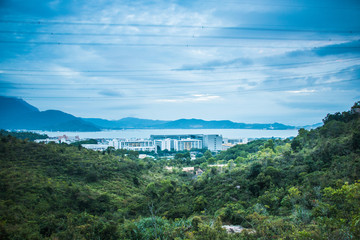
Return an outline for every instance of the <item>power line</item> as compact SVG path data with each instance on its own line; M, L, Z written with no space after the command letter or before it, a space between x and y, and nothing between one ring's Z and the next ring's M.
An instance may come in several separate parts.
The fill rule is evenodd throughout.
M337 71L328 71L324 72L313 73L306 75L293 75L290 77L275 77L271 78L267 77L259 78L261 77L250 77L234 79L218 79L198 80L195 82L181 82L172 80L164 85L164 81L160 81L157 83L151 83L151 85L144 83L88 83L90 82L82 83L14 83L8 82L0 84L0 89L28 89L51 90L63 90L67 89L78 90L99 90L99 88L88 88L88 86L101 86L114 88L117 87L121 87L121 90L142 89L168 89L172 87L187 87L191 86L206 87L212 87L219 84L241 84L245 80L255 80L260 81L271 82L301 80L305 80L310 77L323 77L329 74L337 73ZM341 72L343 73L352 71L352 69ZM21 86L31 86L29 87L19 87ZM76 88L68 88L71 86ZM64 88L63 86L68 87Z
M259 2L257 3L253 1L242 1L236 0L238 1L221 1L221 4L225 4L244 5L250 5L265 6L269 6L273 7L274 6L278 7L295 8L303 8L320 9L325 10L323 9L334 10L338 10L355 11L359 11L360 9L360 8L355 7L351 7L347 8L343 6L339 7L339 6L319 5L298 5L288 4L288 1L284 1L287 3L285 4L280 4L277 2L272 1L271 4L267 4L263 2ZM207 1L203 1L203 3L219 3L219 1L209 0L205 0Z
M133 72L152 72L150 73L159 72L179 72L198 71L211 70L211 71L219 69L238 69L242 71L254 70L256 71L265 67L273 67L294 66L296 67L304 65L321 65L329 63L346 63L354 61L360 60L360 58L343 58L339 59L324 61L317 61L299 62L291 63L271 64L267 64L261 65L251 66L251 69L245 68L247 69L240 69L240 67L232 67L226 66L220 67L216 66L212 67L196 67L187 69L187 68L181 69L183 68L171 69L138 69L116 70L68 70L70 71L62 70L55 70L33 69L22 69L4 68L0 69L0 71L19 72L33 72L68 73L121 73L126 72L124 73ZM226 73L225 71L220 73ZM212 75L214 72L211 72Z
M340 30L330 29L322 30L324 29L313 30L315 29L306 29L284 28L273 28L237 26L221 26L187 25L180 25L160 24L156 24L124 23L114 23L92 22L81 22L59 21L54 21L32 20L6 20L2 19L4 20L0 20L0 23L9 24L20 24L43 25L67 25L90 26L94 26L125 27L132 27L155 28L174 28L197 29L214 29L233 30L256 31L282 32L294 32L327 33L335 33L348 34L359 33L360 31L359 29Z
M181 72L161 73L155 74L154 72L152 73L147 73L151 75L143 74L99 74L91 75L73 76L57 74L45 74L23 73L0 73L0 75L7 76L27 76L48 77L70 77L74 78L97 77L145 77L166 76L179 76L181 77L183 73ZM199 73L194 73L197 75L208 75L230 73L237 74L262 70L273 70L271 69L263 69L257 68L259 69L239 69L239 71L228 71ZM345 71L352 71L356 66L352 66L352 69ZM336 73L336 71L330 71L326 73ZM287 69L291 69L293 68L289 68Z
M312 76L317 75L330 74L334 73L338 73L339 70L331 70L333 71L328 71L318 72L312 73L314 72L307 74ZM358 66L354 66L350 69L342 70L342 73L347 72L351 72L356 69L359 69L360 67L360 65L356 65ZM84 77L95 77L106 76L110 77L115 76L123 76L121 75L100 75L98 76L81 76ZM46 76L44 77L53 76L65 77L67 76L57 75L38 75L41 76ZM26 76L35 76L32 74L23 74ZM296 76L304 76L302 75L292 75L293 77ZM49 83L49 85L53 85L55 83ZM16 75L22 75L20 74L13 74ZM259 77L255 77L256 80ZM216 81L220 81L218 78ZM4 75L5 75L5 73L1 73ZM149 76L154 76L153 74ZM90 83L85 83L88 84L92 84ZM166 80L170 80L172 79L168 79ZM241 79L237 79L235 80L239 80ZM99 84L103 84L105 83L101 83ZM284 77L287 78L289 77ZM278 79L280 78L275 78ZM57 84L56 82L55 85ZM237 73L236 71L235 73ZM240 71L239 73L241 73ZM211 74L213 74L212 72ZM10 73L9 75L11 75ZM132 76L134 76L133 74ZM77 75L76 77L78 77Z
M5 34L10 34L33 35L38 35L61 36L85 36L108 37L138 37L145 38L143 37L150 38L177 38L200 39L220 39L239 40L243 39L244 40L282 40L289 41L287 40L310 41L327 41L331 42L332 41L343 40L343 38L325 37L321 38L312 38L302 39L298 37L296 38L282 37L259 37L237 36L215 35L194 35L196 34L188 35L180 35L172 34L174 35L166 34L132 34L110 33L91 33L57 32L39 32L17 31L10 31L0 30L0 33Z
M323 61L319 62L320 61L309 62L289 63L275 64L256 66L254 66L259 68L253 69L251 69L255 71L262 70L268 70L266 69L261 69L264 67L284 67L288 66L289 68L285 68L287 69L291 68L291 66L295 66L293 67L292 68L298 68L299 66L308 65L314 66L315 65L322 65L328 63L347 63L352 61L353 60L360 60L360 58L346 58L342 60L344 61L339 61L339 59L327 61ZM173 70L180 71L199 71L208 70L227 69L238 69L245 72L249 69L241 69L238 67L218 67L214 66L216 67L204 67L185 69L187 68L181 69L175 69ZM360 65L360 62L356 63Z
M300 46L292 46L294 47L286 46L257 46L235 45L209 44L153 44L149 44L127 43L99 43L101 42L93 43L89 43L81 42L83 43L69 42L48 42L26 41L5 41L1 40L0 43L9 44L13 44L46 45L55 45L62 46L60 45L67 46L65 45L74 46L106 46L111 47L109 46L130 47L168 47L201 48L255 48L259 49L263 48L280 49L298 49ZM359 49L360 46L327 46L327 48L334 49ZM317 47L305 47L304 49L317 49Z
M182 77L181 72L177 72L177 74L166 73L160 74L162 73L155 74L154 72L149 75L143 75L135 74L137 75L130 74L132 75L126 74L103 74L75 76L71 76L55 74L54 75L50 74L45 74L23 73L0 73L0 75L7 76L26 76L49 77L63 77L82 78L105 77L153 77L157 76L172 77L178 77L176 76ZM324 75L331 74L335 74L342 71L342 73L351 72L356 69L359 69L360 65L356 65L354 66L348 67L348 69L343 70L344 69L328 71L320 72L315 72L309 73L305 75L292 75L292 78L306 77ZM262 70L273 70L271 69L242 69L238 71L216 72L196 73L196 75L205 75L212 74L210 75L227 73L240 74L247 72L250 72ZM34 85L59 85L59 83L17 83L13 84ZM207 79L207 80L201 82L232 81L238 81L243 79L219 79L211 80ZM259 79L259 77L246 77L246 79ZM167 78L166 80L171 81L179 81L176 79L171 79ZM86 85L90 85L94 83L87 82ZM289 78L287 77L281 77L277 79ZM109 85L106 83L101 83L101 85ZM318 64L323 65L323 62ZM71 83L76 85L78 83ZM291 67L287 69L292 69ZM110 84L113 85L113 83Z

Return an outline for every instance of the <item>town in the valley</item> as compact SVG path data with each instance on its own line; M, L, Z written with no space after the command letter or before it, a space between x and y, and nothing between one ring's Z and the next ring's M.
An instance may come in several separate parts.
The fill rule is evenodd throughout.
M51 143L49 142L60 143L65 143L70 144L80 142L82 147L98 151L103 151L108 149L109 147L115 149L123 149L141 152L150 152L154 153L163 152L174 152L203 150L206 149L214 153L225 150L238 144L245 144L252 139L244 138L239 138L235 139L223 138L223 136L218 134L182 134L180 135L150 135L150 138L145 139L141 138L129 138L131 139L122 138L106 139L108 138L92 139L91 143L86 139L82 139L78 136L71 136L63 135L61 136L35 140L36 142Z

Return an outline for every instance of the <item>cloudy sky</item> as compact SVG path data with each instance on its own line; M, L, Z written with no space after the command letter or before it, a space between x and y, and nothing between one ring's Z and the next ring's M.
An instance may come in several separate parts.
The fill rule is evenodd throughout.
M110 119L133 117L170 120L182 118L200 118L208 120L226 119L238 122L259 123L281 122L286 124L301 125L318 123L327 113L348 110L360 97L360 2L356 0L160 0L147 1L127 0L110 1L94 0L81 1L59 0L0 0L0 95L20 97L42 110L57 109L82 117L96 117Z

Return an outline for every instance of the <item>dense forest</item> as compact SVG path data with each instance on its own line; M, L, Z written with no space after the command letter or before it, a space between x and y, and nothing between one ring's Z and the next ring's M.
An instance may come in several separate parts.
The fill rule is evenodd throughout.
M25 140L26 139L32 141L36 140L37 139L43 139L50 138L45 134L41 134L30 132L24 132L20 131L16 132L9 132L1 129L0 132L0 136L6 136L8 135L16 137L16 138Z
M88 150L78 145L56 144L37 144L23 136L22 140L2 130L0 144L0 239L279 239L360 239L360 101L350 111L326 115L323 126L309 131L302 128L294 139L279 140L275 139L253 141L245 145L238 145L216 155L207 151L195 160L189 161L188 153L179 153L174 160L139 158L137 152L109 149L103 152ZM240 233L227 232L222 225L238 225L244 227ZM194 166L194 171L183 171L184 166Z

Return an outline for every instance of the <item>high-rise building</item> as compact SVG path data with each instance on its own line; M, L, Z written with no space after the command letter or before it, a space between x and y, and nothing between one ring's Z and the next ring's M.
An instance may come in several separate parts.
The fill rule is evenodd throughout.
M222 144L223 140L221 135L214 134L212 135L204 135L203 138L203 147L208 149L209 150L213 152L217 152L222 150Z

